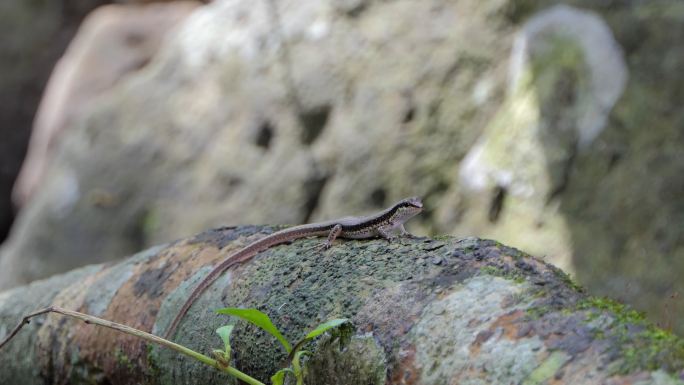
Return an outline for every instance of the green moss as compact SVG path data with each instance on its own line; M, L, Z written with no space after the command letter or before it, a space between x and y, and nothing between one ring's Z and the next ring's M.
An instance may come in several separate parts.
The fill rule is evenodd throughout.
M439 235L435 236L431 236L430 238L434 240L443 241L451 241L455 238L451 235Z
M594 309L611 312L616 317L616 321L621 324L628 323L639 325L646 322L644 314L632 309L627 306L609 298L601 297L589 297L579 302L576 305L577 310L585 310Z
M606 337L605 333L604 331L600 329L596 329L593 333L593 338L599 340L605 339Z
M533 319L538 319L553 310L553 308L549 306L544 305L542 306L538 306L527 308L526 311L528 318Z
M596 334L597 338L612 338L621 354L622 362L615 368L617 373L626 374L641 370L652 370L663 369L671 372L684 369L684 340L668 331L659 328L647 321L643 313L636 311L625 305L607 298L589 297L575 305L576 309L590 311L586 320L590 321L597 318L602 313L609 312L613 320L606 330L601 330Z
M136 365L133 364L128 356L120 349L116 349L115 352L115 356L117 363L119 363L122 367L126 367L128 370L132 372L136 370Z
M372 336L353 337L346 349L340 350L337 343L331 343L331 338L326 336L316 342L312 355L306 366L307 374L305 383L348 385L349 384L361 384L378 385L385 384L385 377L388 369L384 350Z
M568 274L561 269L553 267L552 270L555 276L563 282L570 288L575 291L579 293L584 293L585 289L580 285L573 280L572 279L569 274Z
M157 363L155 351L155 346L152 344L147 344L147 368L148 372L152 378L161 378L161 371Z
M571 357L566 353L559 351L555 351L534 370L523 383L525 385L533 385L545 383L548 380L555 376L556 374Z
M506 279L511 280L517 283L524 283L526 280L525 276L520 271L514 270L506 270L496 266L485 266L480 269L481 273L494 276L501 277Z

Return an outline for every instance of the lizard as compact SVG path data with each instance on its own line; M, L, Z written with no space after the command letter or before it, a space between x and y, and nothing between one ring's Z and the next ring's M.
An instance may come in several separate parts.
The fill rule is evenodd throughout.
M404 229L404 223L422 211L423 207L421 199L417 197L412 197L401 200L382 211L373 215L358 217L347 217L321 222L293 226L273 233L250 243L228 256L210 271L193 290L165 332L165 338L170 339L179 323L195 301L199 298L220 275L232 266L247 261L259 253L276 245L302 238L315 237L328 237L320 247L324 249L329 249L336 238L357 239L383 238L390 241L399 236L406 237L415 237Z

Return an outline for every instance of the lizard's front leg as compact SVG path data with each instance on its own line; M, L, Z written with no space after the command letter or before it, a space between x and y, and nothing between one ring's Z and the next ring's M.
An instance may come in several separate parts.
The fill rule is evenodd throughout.
M391 225L384 225L386 226L381 226L377 228L377 230L381 237L388 241L389 242L390 242L397 237L394 233L394 231L395 227Z

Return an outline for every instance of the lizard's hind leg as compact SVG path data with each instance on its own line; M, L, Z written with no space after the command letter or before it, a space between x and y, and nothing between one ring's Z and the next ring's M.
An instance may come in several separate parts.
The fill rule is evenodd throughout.
M342 225L338 224L336 224L330 231L327 238L325 242L320 245L324 251L328 249L333 246L332 245L335 239L341 234L342 230Z
M311 247L306 249L307 251L310 250L323 251L327 250L331 248L334 241L340 235L342 231L342 227L340 224L336 224L330 231L326 240L323 242Z

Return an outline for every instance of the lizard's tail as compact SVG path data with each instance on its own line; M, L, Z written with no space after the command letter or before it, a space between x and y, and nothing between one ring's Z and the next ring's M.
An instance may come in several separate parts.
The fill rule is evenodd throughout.
M231 257L225 260L209 273L192 292L167 329L163 337L169 341L172 336L179 323L188 311L194 302L194 299L202 295L223 272L231 266L238 262Z
M249 259L259 252L272 246L281 243L298 238L302 230L296 227L277 232L253 242L240 250L229 256L219 264L205 277L200 282L190 295L167 329L163 336L167 340L171 338L175 330L182 319L189 310L197 298L202 295L221 274L231 267Z

